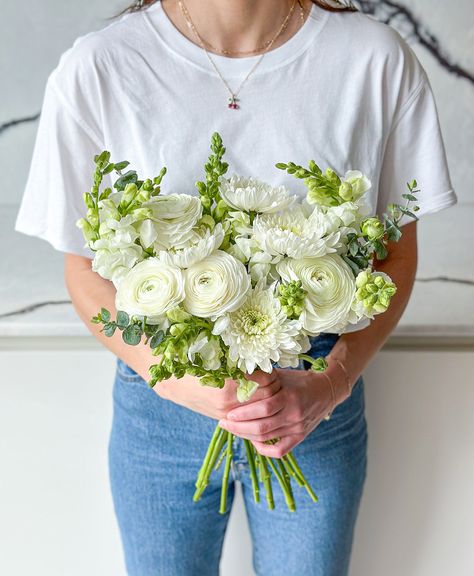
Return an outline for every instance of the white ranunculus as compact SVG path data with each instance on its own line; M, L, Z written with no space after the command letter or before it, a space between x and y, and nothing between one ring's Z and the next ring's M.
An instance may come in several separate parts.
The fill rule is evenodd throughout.
M183 300L185 295L184 288L184 281L181 271L178 267L168 265L155 258L149 258L135 265L123 279L118 286L115 303L117 310L123 310L132 315L141 317L146 316L149 323L156 324L161 322L166 312L178 306Z
M102 277L112 281L116 288L120 282L143 256L143 252L140 246L133 244L129 246L119 247L107 247L103 241L104 248L97 248L95 254L92 264L92 270L96 272ZM102 242L99 240L96 244Z
M174 265L184 269L189 267L206 258L221 246L224 238L224 231L222 226L219 222L211 231L208 227L196 234L188 243L188 245L180 249L170 249L167 251L160 251L158 255L159 259L166 263Z
M263 290L263 284L257 284L239 309L218 319L214 326L213 332L221 337L225 344L229 346L229 357L241 370L251 374L257 368L267 372L272 372L272 362L279 362L281 359L286 366L298 366L298 355L303 350L299 340L301 325L297 320L289 320L283 311L279 301L274 294L274 286Z
M213 254L191 266L183 272L185 279L185 290L186 294L184 304L186 311L195 316L214 319L227 312L237 309L245 298L250 286L250 280L245 267L240 261L223 251L217 250Z
M303 327L309 334L314 336L322 332L330 330L336 332L344 327L351 312L351 306L356 290L355 279L351 269L338 254L329 254L318 258L306 258L297 260L286 259L277 264L277 270L284 282L290 282L294 280L301 280L303 289L307 291L304 304L304 309L299 319Z
M157 251L169 249L171 247L179 247L185 244L193 237L193 229L196 225L202 214L202 205L198 197L182 194L170 194L168 195L159 195L153 198L142 206L151 209L153 215L150 219L154 228L154 232L150 227L149 223L145 224L146 220L142 223L144 240L147 244L153 236L154 247Z
M246 212L271 213L287 209L295 202L296 196L290 194L285 186L274 187L256 178L251 177L247 178L233 175L230 178L220 177L219 182L219 191L222 198L226 204L235 209Z
M278 214L264 214L256 216L253 226L254 234L253 239L258 245L262 251L272 256L288 256L294 258L302 258L308 256L319 256L336 251L339 245L340 235L338 231L328 233L328 224L324 212L318 207L307 217L301 207Z

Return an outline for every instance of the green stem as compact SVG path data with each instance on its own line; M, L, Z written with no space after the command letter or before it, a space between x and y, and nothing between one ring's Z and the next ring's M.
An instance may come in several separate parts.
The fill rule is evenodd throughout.
M260 477L264 485L267 503L269 509L273 510L275 506L274 503L272 486L271 481L271 477L267 465L266 458L257 452L257 458L259 463L259 467Z
M286 469L289 474L294 478L298 485L303 487L304 486L304 482L301 478L296 472L293 468L290 461L288 460L286 455L282 458L282 462Z
M295 471L300 477L303 482L303 485L307 491L314 502L319 501L316 495L307 481L298 465L294 456L290 451L287 455L290 462Z
M211 457L216 443L219 437L223 431L219 426L216 426L203 462L199 471L196 482L196 487L199 487L202 483L207 466L209 461Z
M233 434L228 431L227 434L226 462L225 464L221 493L220 508L219 512L223 515L226 511L227 507L227 498L229 478L230 469L232 458L232 450Z
M211 472L221 452L226 440L226 434L221 428L217 427L211 442L203 464L199 473L196 485L196 490L192 500L198 501L208 485Z
M244 438L244 443L245 445L247 458L249 465L251 479L252 483L254 499L256 503L260 502L259 486L256 469L254 449L250 441Z
M296 508L290 485L287 483L286 479L278 470L272 458L266 456L266 459L279 483L284 495L287 506L290 511L295 511Z

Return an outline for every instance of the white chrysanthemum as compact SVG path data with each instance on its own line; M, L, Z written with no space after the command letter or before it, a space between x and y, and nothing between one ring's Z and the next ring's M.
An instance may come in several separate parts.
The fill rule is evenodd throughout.
M351 269L339 254L329 254L318 258L306 258L298 260L286 259L277 264L277 270L285 283L300 279L302 283L302 288L307 291L304 304L304 309L299 319L304 329L311 335L316 335L322 332L331 330L336 332L344 327L347 322L351 312L351 307L356 291L355 279Z
M181 271L178 267L168 265L155 258L150 258L139 263L123 278L118 287L115 302L117 310L123 310L131 315L140 316L146 316L149 323L156 324L161 322L165 313L179 305L183 300L185 295L184 288L184 281Z
M250 279L244 264L224 251L217 250L209 256L193 265L184 271L186 296L183 304L186 311L195 316L214 319L223 314L237 309L245 298L250 286Z
M189 240L187 245L182 248L176 249L171 248L166 251L160 251L158 256L161 261L177 266L184 269L189 267L206 258L221 246L224 238L224 231L222 226L219 222L212 231L207 228L203 231L196 232L194 236Z
M220 335L225 344L229 346L229 357L241 370L251 373L258 368L268 372L272 372L272 362L283 360L286 366L298 366L297 357L302 348L299 338L301 326L297 320L289 320L282 310L280 302L274 295L274 287L263 289L258 285L250 293L243 305L237 310L218 319L215 324L213 332Z
M328 222L323 210L316 206L310 217L306 217L302 209L298 208L279 214L267 214L259 215L254 219L253 229L254 233L253 238L262 251L273 256L288 256L294 258L301 258L309 256L319 256L336 251L339 245L340 235L338 231L328 233Z
M142 206L151 209L153 214L152 218L144 220L140 228L140 237L142 244L146 247L153 245L156 251L165 250L171 247L181 247L193 237L193 229L202 215L202 205L198 197L182 194L169 194L154 197Z
M287 209L294 203L296 196L290 194L285 186L274 187L256 178L250 177L248 178L232 175L230 179L224 177L220 177L219 191L222 198L228 205L237 210L241 210L245 212L272 213Z

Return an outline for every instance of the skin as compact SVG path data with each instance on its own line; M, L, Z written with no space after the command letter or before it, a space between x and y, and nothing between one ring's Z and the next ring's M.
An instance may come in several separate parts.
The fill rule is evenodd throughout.
M388 259L376 264L375 268L388 274L398 287L387 312L376 317L366 329L341 335L327 359L329 364L326 373L333 384L335 403L327 376L307 371L275 369L270 375L259 371L252 374L251 378L261 385L248 403L240 404L236 398L236 383L229 380L222 390L199 385L199 379L189 376L179 380L172 378L156 385L154 389L158 396L220 421L221 426L239 436L250 439L259 452L267 456L281 457L303 440L335 406L345 400L349 394L345 372L349 377L351 386L378 352L398 322L411 294L417 265L416 221L402 226L403 235L399 243L390 243ZM184 0L199 33L215 46L232 50L248 50L260 45L271 37L288 12L290 2L286 0L220 0ZM114 285L91 270L91 259L73 254L65 254L65 280L74 308L92 334L107 348L129 365L147 381L149 376L148 367L158 360L143 343L134 347L124 344L119 333L109 338L100 333L100 327L89 321L103 305L115 315L115 290ZM175 0L163 0L163 6L169 18L180 32L194 42L195 38L187 26ZM300 27L299 9L295 11L286 30L273 46L277 46L287 41ZM269 445L263 441L277 437L281 439L277 444ZM305 9L310 10L310 0L304 2ZM344 369L335 361L336 357Z

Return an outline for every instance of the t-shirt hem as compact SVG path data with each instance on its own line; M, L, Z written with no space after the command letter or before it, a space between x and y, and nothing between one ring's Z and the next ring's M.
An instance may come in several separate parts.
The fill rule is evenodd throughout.
M457 204L458 200L455 190L452 188L434 198L425 202L420 202L419 206L420 208L418 211L413 213L419 218L426 214L434 213L443 209L445 209L455 204Z
M34 230L29 227L24 229L20 224L15 224L14 229L15 232L21 233L31 237L36 237L47 242L55 249L61 252L70 253L92 259L94 258L92 251L88 254L86 248L79 248L68 243L50 233L46 230Z

